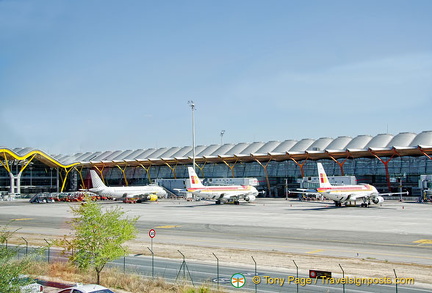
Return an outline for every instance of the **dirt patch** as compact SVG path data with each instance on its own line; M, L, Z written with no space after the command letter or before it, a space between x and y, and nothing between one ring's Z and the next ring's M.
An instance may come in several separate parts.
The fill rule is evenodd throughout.
M208 247L200 246L169 244L164 244L158 243L154 251L156 257L180 259L181 257L179 250L183 253L188 260L195 260L210 263L215 263L216 259L213 253L218 257L221 264L242 267L247 267L251 268L254 264L251 255L254 258L260 271L271 270L269 269L292 274L297 270L293 261L298 265L300 274L308 274L308 269L331 271L335 277L342 276L341 265L345 272L345 276L354 277L362 277L381 278L385 277L394 278L394 269L399 278L414 278L415 284L424 287L432 288L432 281L430 277L432 274L432 266L416 264L386 262L372 259L356 258L347 258L302 254L284 253L276 251L272 251ZM16 232L8 243L23 245L23 237L33 246L47 246L43 235L39 234L22 233ZM143 243L136 241L130 241L127 244L132 254L141 254L149 256L152 254L146 248L143 252Z

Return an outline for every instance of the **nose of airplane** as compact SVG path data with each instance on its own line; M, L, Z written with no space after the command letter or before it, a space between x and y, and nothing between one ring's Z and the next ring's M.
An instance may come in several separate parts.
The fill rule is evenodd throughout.
M158 193L160 194L157 194L161 197L166 197L168 193L167 193L165 189L161 188L159 192Z

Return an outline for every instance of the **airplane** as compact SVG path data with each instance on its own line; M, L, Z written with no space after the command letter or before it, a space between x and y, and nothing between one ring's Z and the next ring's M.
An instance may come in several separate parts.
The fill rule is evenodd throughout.
M115 199L137 199L137 202L146 201L156 201L160 197L164 197L168 194L162 187L155 185L137 186L115 187L109 187L105 185L101 179L94 170L90 170L91 177L93 188L90 188L89 191L97 194L103 196L111 197Z
M358 200L362 200L361 207L369 207L370 203L379 204L385 201L382 195L408 194L408 192L379 193L375 187L369 184L335 186L330 183L328 179L325 171L321 163L317 163L318 172L319 178L319 188L313 191L309 191L304 189L298 189L302 191L301 193L296 191L292 193L297 193L318 194L323 196L326 198L335 202L335 206L340 207L344 203L347 205L351 203L354 203Z
M207 186L203 185L201 181L192 167L188 167L189 178L186 182L186 190L191 193L202 198L207 199L211 199L216 200L216 204L233 203L237 205L239 204L239 200L242 199L248 202L254 202L259 192L257 191L255 187L248 185L236 185L214 186Z

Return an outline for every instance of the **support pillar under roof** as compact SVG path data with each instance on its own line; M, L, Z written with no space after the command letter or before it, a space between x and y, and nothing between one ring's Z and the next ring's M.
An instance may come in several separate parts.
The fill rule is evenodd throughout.
M85 185L84 179L82 175L83 166L80 166L79 169L76 166L72 167L76 170L80 178L81 184L80 186L82 187L79 189L87 189Z
M259 160L255 159L255 160L259 165L263 167L263 169L265 176L267 187L268 190L270 194L269 193L270 197L272 195L271 192L271 188L269 179L268 172L267 168L269 164L271 161L271 159L266 162L268 163L265 163L265 165L260 162Z
M237 165L238 160L237 158L232 166L227 162L224 160L221 161L231 170L232 178L235 178L234 170L236 163Z
M340 167L341 176L345 176L344 168L343 168L345 163L347 162L349 158L348 157L346 158L341 162L340 162L335 158L331 155L328 156L331 158L337 165L338 163L339 169Z
M165 160L162 161L165 163L165 164L171 171L173 175L173 178L176 179L177 179L176 173L176 169L178 164L178 161L176 161L176 163L174 167L173 167Z
M303 161L303 163L300 163L292 157L290 157L291 160L298 166L299 166L301 174L302 177L306 177L304 175L304 168L303 168L306 163L307 163L308 157L306 157Z
M115 166L119 169L121 170L119 171L121 171L125 182L125 186L128 186L128 182L127 177L125 173L127 166L127 164L123 169L118 165Z
M142 164L139 164L140 168L141 167L146 171L147 177L149 181L150 182L151 182L150 169L152 165L151 166L151 162L147 168Z
M388 164L394 157L399 156L400 156L398 152L394 149L393 148L393 153L389 159L388 160L384 160L377 155L372 149L369 149L370 153L377 159L384 164L386 175L386 179L388 190L390 193L391 191L391 186L389 170Z

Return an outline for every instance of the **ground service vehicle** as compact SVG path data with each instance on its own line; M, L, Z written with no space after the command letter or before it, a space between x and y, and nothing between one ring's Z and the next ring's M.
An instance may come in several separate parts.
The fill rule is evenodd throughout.
M75 286L71 287L58 291L58 293L114 293L114 292L107 288L99 285L93 284L78 284Z

